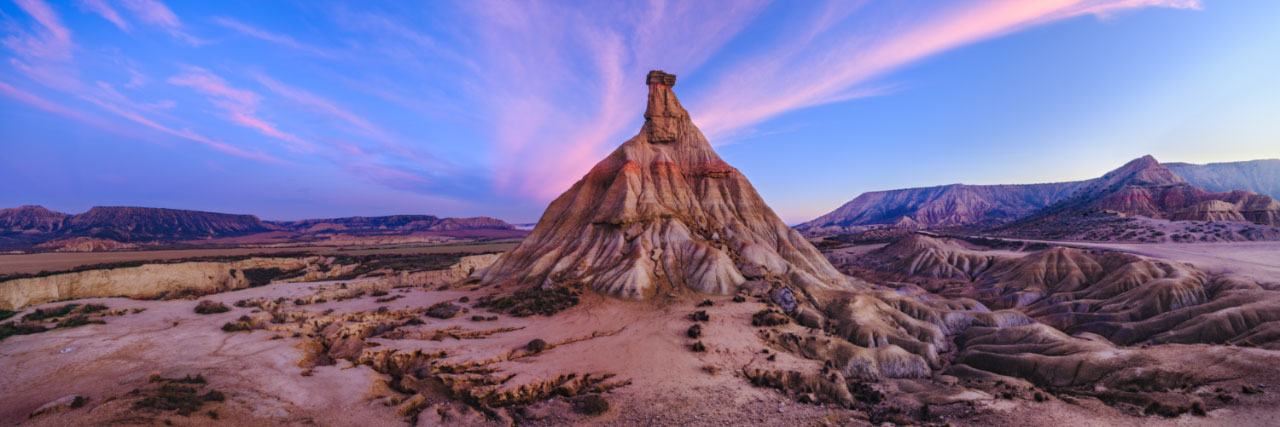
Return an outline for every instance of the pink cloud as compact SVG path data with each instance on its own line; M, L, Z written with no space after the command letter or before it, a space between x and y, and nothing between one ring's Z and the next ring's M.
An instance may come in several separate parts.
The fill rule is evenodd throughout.
M130 30L129 25L119 14L117 11L103 0L80 0L81 6L111 22L121 30L127 32Z
M718 137L793 110L849 99L850 91L878 76L939 53L1041 24L1084 15L1105 17L1120 11L1155 6L1196 9L1200 4L1193 0L1046 0L1038 1L1002 0L954 5L926 17L912 17L897 25L889 25L890 32L877 33L859 32L845 35L830 49L805 49L807 43L818 34L802 34L784 49L774 50L746 59L747 66L737 68L735 74L724 79L692 108L700 126L710 137Z
M287 35L273 33L263 29L257 28L233 19L222 17L218 17L213 20L215 23L245 35L273 43L295 50L312 55L325 58L333 58L339 56L337 53L299 42L293 38Z
M163 29L171 35L192 45L199 45L206 43L182 31L183 24L177 15L163 3L157 0L124 0L122 5L133 13L136 18L147 24Z
M209 97L211 103L225 112L227 119L236 124L256 130L264 135L290 143L290 149L297 151L314 151L314 145L290 133L282 131L273 124L257 116L256 112L261 96L251 91L233 87L222 78L198 67L185 67L186 72L169 78L168 82L173 85L188 87Z
M40 0L15 0L16 4L40 25L34 30L35 34L30 34L22 31L3 40L3 44L18 55L29 58L53 61L69 61L72 57L72 33L62 22L58 14L47 4Z
M592 3L586 10L535 2L467 2L482 44L476 59L478 79L473 88L476 97L487 102L495 127L495 183L499 190L540 199L551 198L579 178L604 154L634 131L644 107L644 86L638 79L652 67L678 72L695 68L735 35L763 9L763 2L738 2L726 5L703 2L674 2L657 1L641 4ZM578 64L584 59L592 66L585 73Z
M33 94L16 88L4 82L0 82L0 93L6 96L24 103L28 105L44 111L56 114L117 133L125 133L117 127L97 117L92 116L75 109L52 102Z

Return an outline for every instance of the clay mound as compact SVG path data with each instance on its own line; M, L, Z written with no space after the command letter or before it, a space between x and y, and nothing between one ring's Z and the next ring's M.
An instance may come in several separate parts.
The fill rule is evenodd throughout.
M1245 220L1259 224L1274 226L1280 226L1280 202L1268 196L1262 195L1251 194L1243 197L1235 205Z
M1280 292L1268 289L1251 278L1227 275L1212 275L1186 265L1153 260L1130 254L1056 247L1014 258L993 256L990 267L967 279L939 290L940 295L977 300L981 306L1017 310L1038 322L1068 333L1092 333L1119 345L1146 343L1232 343L1270 348L1280 345ZM898 242L881 249L901 257L889 260L872 252L860 260L863 266L879 262L878 270L922 278L938 278L937 269L924 268L904 269L905 260L913 263L934 258L945 243L924 236ZM912 332L919 340L931 342L934 335ZM881 300L889 301L891 297L880 295ZM970 256L983 256L970 250Z
M648 75L649 96L644 125L639 134L622 144L567 191L553 201L529 236L478 277L483 285L550 286L580 282L608 295L638 299L654 295L661 289L691 289L702 293L725 294L734 292L746 279L773 276L811 290L848 288L852 285L809 242L779 219L740 172L720 159L672 92L675 76L657 70Z
M907 275L931 278L953 278L970 279L994 265L997 259L993 256L974 253L965 250L964 246L954 240L931 237L927 235L917 233L899 239L868 254L877 263L888 266L888 270Z
M1176 213L1171 219L1176 220L1215 221L1230 221L1241 222L1246 221L1245 217L1237 210L1235 205L1221 200L1209 200L1197 204Z

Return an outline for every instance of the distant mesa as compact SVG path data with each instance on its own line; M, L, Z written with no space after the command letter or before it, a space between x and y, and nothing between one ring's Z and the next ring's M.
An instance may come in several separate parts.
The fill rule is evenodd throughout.
M1066 229L1087 227L1080 218L1094 217L1144 218L1171 221L1232 222L1271 227L1280 226L1280 204L1271 196L1254 191L1280 191L1280 161L1269 160L1205 165L1175 164L1168 168L1149 155L1134 160L1098 178L1082 181L1043 184L974 186L959 184L935 187L871 192L865 193L833 211L796 227L807 235L822 236L856 233L922 230L948 230L970 232L993 230L1012 235L1052 236L1069 234ZM1280 235L1280 230L1260 229L1248 239ZM1174 169L1195 177L1195 183L1186 179ZM1212 184L1214 191L1201 188L1196 183Z
M103 251L152 247L180 243L187 245L250 236L268 236L260 240L264 242L309 241L332 235L388 235L422 233L458 236L520 237L523 233L503 221L486 217L462 218L443 218L427 215L402 215L378 217L356 217L291 221L263 221L255 216L172 209L135 207L94 207L83 213L72 215L52 211L39 206L25 206L0 210L0 250L73 251ZM227 244L251 243L259 240L249 238Z

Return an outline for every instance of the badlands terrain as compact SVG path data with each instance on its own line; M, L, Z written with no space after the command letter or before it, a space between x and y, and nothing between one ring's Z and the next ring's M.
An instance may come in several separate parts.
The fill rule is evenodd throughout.
M441 242L324 246L297 236L320 232L326 242L347 234L363 238L449 232L426 220L411 232L392 219L270 223L250 217L147 212L149 218L173 218L180 227L82 227L83 219L30 208L6 212L11 241L30 246L81 237L155 246L218 242L229 247L89 253L129 257L94 263L64 251L0 255L0 368L0 423L30 425L902 425L1272 425L1280 422L1280 242L1275 241L1276 201L1261 191L1206 189L1146 157L1095 180L1038 186L944 187L867 195L796 230L782 222L741 172L720 159L675 95L676 76L655 70L645 77L649 92L644 126L551 203L537 225L517 242L494 241L519 230L496 226ZM288 247L262 247L263 238L287 234ZM172 230L224 230L189 234Z

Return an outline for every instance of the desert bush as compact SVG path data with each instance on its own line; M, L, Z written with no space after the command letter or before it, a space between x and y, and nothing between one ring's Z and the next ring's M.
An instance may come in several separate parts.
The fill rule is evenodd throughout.
M237 321L225 323L222 327L223 332L253 331L252 319L247 316L242 316Z
M43 309L37 309L32 312L27 314L22 317L22 321L41 321L53 318L64 316L72 312L80 304L68 304L60 306Z
M709 315L704 311L699 311L695 312L690 315L691 320L696 322L700 322L709 321Z
M766 309L755 313L752 317L752 325L758 327L763 327L783 325L790 322L790 318L778 311L773 309Z
M94 304L90 303L92 304L87 304L80 309L81 313L95 313L103 311L109 309L109 307L105 305L101 304Z
M691 345L691 350L694 352L705 352L707 349L705 345L700 341L698 341Z
M384 290L375 290L370 294L375 297L380 297L388 295L388 291Z
M696 306L699 307L708 307L713 306L714 303L710 300L708 299L701 302Z
M535 339L526 344L525 349L532 353L539 353L549 348L549 344L545 341L541 339Z
M738 303L745 302L746 298L742 295L735 295L732 300L733 302Z
M58 323L56 324L55 328L72 328L92 324L105 324L106 322L99 320L90 320L87 315L78 314L63 319Z
M523 317L538 315L550 316L578 304L581 285L566 285L546 289L536 288L519 290L509 296L502 297L488 296L479 298L475 307L487 307L493 310L504 312L517 317Z
M702 326L699 324L693 324L687 331L687 337L695 339L701 337L702 333Z
M0 324L0 341L15 335L28 335L46 331L49 330L40 323L32 322L9 322L11 323Z
M462 311L462 308L447 301L444 301L430 306L425 314L427 316L440 319L448 319L454 317Z
M196 306L194 310L195 313L204 315L211 314L222 313L230 311L230 308L223 304L223 303L210 300L201 300Z
M602 395L596 394L591 394L583 397L579 402L580 409L583 414L594 415L603 414L609 410L609 405L607 400Z

